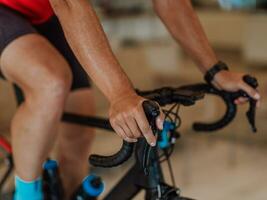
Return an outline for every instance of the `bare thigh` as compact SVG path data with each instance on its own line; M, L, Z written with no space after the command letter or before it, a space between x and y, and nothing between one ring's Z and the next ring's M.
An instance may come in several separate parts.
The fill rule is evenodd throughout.
M41 36L37 34L29 34L20 37L15 40L8 45L4 50L0 58L0 62L1 70L6 78L10 81L15 83L19 85L23 90L27 94L33 92L46 92L50 86L52 88L69 87L71 83L71 72L69 67L66 61L61 55L46 39Z

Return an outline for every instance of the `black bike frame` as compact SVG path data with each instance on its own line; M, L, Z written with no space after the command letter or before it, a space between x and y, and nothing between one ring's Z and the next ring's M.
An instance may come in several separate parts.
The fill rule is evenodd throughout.
M152 148L150 156L149 174L145 175L140 159L140 155L144 152L141 151L145 148L146 143L146 139L139 139L136 146L135 151L135 163L123 177L107 195L103 200L129 200L136 196L141 190L146 190L146 200L157 200L152 197L158 197L159 188L160 184L165 183L159 159L158 158L158 151L157 147ZM112 131L113 130L109 123L107 119L95 117L84 116L68 113L64 113L63 118L62 118L64 122L72 123L81 125L86 126L91 126L96 128L108 130ZM180 200L181 198L177 196L176 200Z

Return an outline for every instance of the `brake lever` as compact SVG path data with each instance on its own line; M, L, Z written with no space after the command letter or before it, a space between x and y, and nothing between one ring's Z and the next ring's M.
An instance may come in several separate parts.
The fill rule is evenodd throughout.
M158 104L152 101L144 101L143 104L143 108L148 121L154 135L157 137L158 133L158 129L156 123L156 119L160 114L160 110ZM142 160L142 165L145 175L147 175L149 174L150 156L152 149L156 147L154 147L150 146L146 141L145 145L144 152Z
M247 118L249 123L251 126L253 132L256 133L257 131L256 125L255 123L256 111L256 107L257 101L250 97L245 93L245 96L249 98L249 109L246 113ZM245 75L243 78L244 81L249 85L255 89L259 86L257 79L248 75Z
M247 112L246 111L246 115L248 122L250 125L253 132L254 133L258 132L257 131L255 120L256 114L256 107L257 101L255 100L251 97L245 92L240 90L240 91L234 94L233 95L233 99L237 99L239 97L243 97L248 98L249 102L249 108ZM245 75L243 78L244 82L245 82L253 88L256 89L258 87L258 83L257 79L249 75Z

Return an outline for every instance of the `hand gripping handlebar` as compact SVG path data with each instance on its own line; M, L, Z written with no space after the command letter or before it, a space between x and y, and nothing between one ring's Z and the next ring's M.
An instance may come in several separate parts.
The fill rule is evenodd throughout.
M234 100L240 97L244 97L248 98L249 102L249 108L246 114L249 123L251 127L253 132L256 132L257 130L255 122L256 105L257 101L252 98L245 92L241 90L236 92L229 92L221 91L207 84L197 84L199 85L195 85L191 88L194 90L202 91L208 94L213 94L218 96L222 98L226 105L226 111L223 117L220 119L216 121L211 123L207 123L197 122L193 124L193 129L196 131L206 131L204 132L214 131L222 128L229 124L234 118L236 115L237 110L237 106L234 102ZM255 78L248 75L244 75L243 79L247 84L256 89L258 87L258 83L256 79Z

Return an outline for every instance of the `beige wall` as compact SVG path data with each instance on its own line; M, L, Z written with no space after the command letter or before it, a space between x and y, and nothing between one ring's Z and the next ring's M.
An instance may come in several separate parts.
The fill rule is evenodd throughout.
M9 128L9 124L15 110L15 100L13 92L13 90L10 84L9 84L5 81L0 80L0 131L6 130Z

